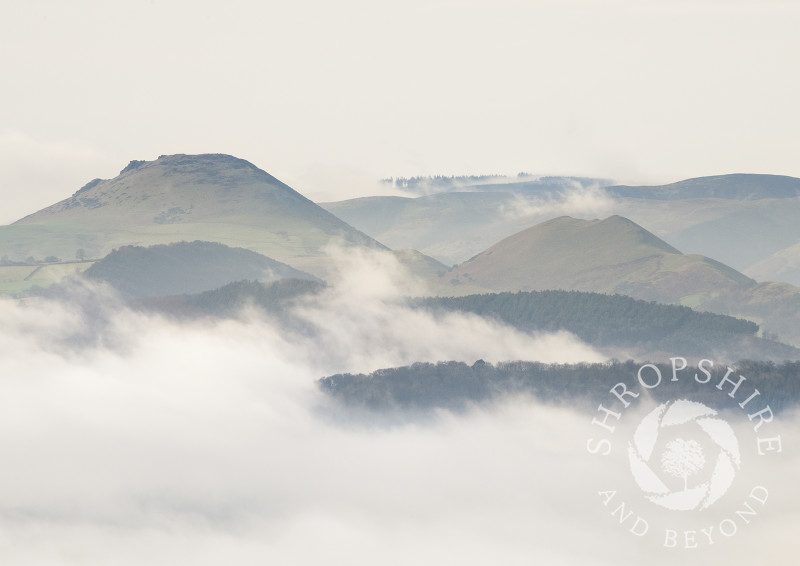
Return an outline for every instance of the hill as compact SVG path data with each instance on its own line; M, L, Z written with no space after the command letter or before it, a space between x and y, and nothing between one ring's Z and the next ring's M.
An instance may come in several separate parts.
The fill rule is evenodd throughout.
M608 186L603 190L615 199L613 211L646 227L686 253L699 253L718 260L760 280L772 280L800 284L800 279L791 271L784 270L780 261L764 261L800 241L800 179L786 176L755 174L733 174L695 178L658 186Z
M633 220L686 253L699 253L716 259L760 280L786 281L791 283L798 282L784 278L784 272L778 269L754 270L755 266L760 262L800 241L800 223L796 222L800 214L800 197L790 198L766 198L754 200L740 200L719 198L711 199L662 200L639 198L616 199L614 211Z
M687 307L654 303L619 295L552 290L547 291L486 294L457 297L436 297L415 300L414 305L434 312L451 311L469 312L498 321L524 332L545 332L568 331L590 345L606 352L609 357L632 357L639 360L665 360L679 352L683 355L698 358L711 356L717 359L800 360L800 349L756 336L759 326L751 321L707 312L697 312Z
M240 248L233 248L217 243L196 241L146 247L124 246L114 251L84 272L84 276L90 279L107 282L125 295L135 297L148 297L189 294L216 289L232 282L243 280L255 280L267 282L288 278L320 281L315 277L252 251Z
M591 218L597 215L594 197L590 196L579 203L577 198L566 202L564 193L550 193L524 196L516 191L518 184L506 184L489 189L485 192L479 190L441 193L413 198L403 197L365 197L338 202L321 203L322 206L345 221L393 248L413 248L435 258L448 266L464 261L501 239L553 217L553 212L568 209L570 213L580 215L586 212Z
M267 173L244 160L222 154L160 156L156 161L133 161L111 180L95 179L66 199L7 226L0 227L0 255L11 260L52 256L69 259L80 257L99 258L124 245L144 246L194 240L211 241L237 247L243 247L302 269L321 273L325 271L323 247L333 242L348 246L386 249L383 245L355 229Z
M413 247L449 265L462 262L502 239L541 222L563 215L587 219L617 214L632 220L686 253L695 253L711 257L760 280L774 280L800 284L793 272L781 269L781 261L758 263L800 241L800 179L774 175L735 174L690 179L660 186L611 186L601 181L591 184L585 179L560 179L560 183L500 182L490 177L451 189L457 191L416 198L371 197L321 205L347 222L392 247Z
M443 284L464 285L496 291L563 289L627 295L635 298L685 306L754 320L767 332L795 345L800 344L800 289L791 285L778 283L758 283L724 264L703 256L682 253L632 221L613 215L605 220L579 220L563 216L538 225L503 240L455 268L439 279Z
M498 291L561 289L623 294L643 299L668 303L695 304L704 298L726 291L747 289L756 285L755 281L711 259L694 255L685 255L636 224L618 215L602 220L581 220L568 217L560 217L537 225L503 240L445 274L443 280L454 285L468 284Z

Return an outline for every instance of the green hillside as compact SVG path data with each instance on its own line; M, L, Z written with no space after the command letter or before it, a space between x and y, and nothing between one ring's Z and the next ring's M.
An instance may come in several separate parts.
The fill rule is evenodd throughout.
M23 265L0 265L0 294L16 294L24 292L35 286L40 287L46 287L68 276L80 273L89 268L93 262L89 261L60 261L42 262Z
M249 162L224 154L162 156L154 161L133 161L114 179L92 181L68 198L0 229L0 255L11 260L52 256L70 259L80 256L99 258L124 245L146 246L196 240L213 241L236 247L242 247L288 263L299 262L304 270L325 271L324 246L335 241L342 245L384 249L383 245L353 228Z

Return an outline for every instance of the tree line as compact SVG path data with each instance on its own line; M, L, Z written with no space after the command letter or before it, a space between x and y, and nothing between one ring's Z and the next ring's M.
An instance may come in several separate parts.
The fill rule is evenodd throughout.
M642 364L631 360L603 363L545 364L537 362L519 361L491 364L480 360L471 365L462 362L416 363L409 366L379 370L369 374L338 374L319 379L318 384L322 391L345 405L375 411L424 411L441 408L459 411L475 403L484 403L519 395L529 395L546 402L589 410L596 409L597 404L608 397L610 388L620 382L635 385L637 372ZM743 361L733 366L737 373L746 377L749 385L760 390L762 399L777 413L797 405L800 400L800 362L786 362L779 364L772 362ZM648 392L659 403L683 396L721 410L729 407L730 399L713 385L697 383L693 378L697 368L688 367L680 373L682 379L673 383L670 378L672 370L671 364L656 364L664 377L666 385ZM719 383L727 370L727 365L718 362L711 370L711 383Z
M706 357L712 354L736 354L736 359L751 358L783 361L800 358L800 350L773 340L758 337L759 326L751 321L714 313L694 311L688 307L655 303L624 296L585 292L552 290L527 292L483 294L460 297L432 297L414 300L412 305L435 312L467 312L492 319L525 332L551 332L566 330L591 345L599 347L625 346L646 352L681 352L685 355Z

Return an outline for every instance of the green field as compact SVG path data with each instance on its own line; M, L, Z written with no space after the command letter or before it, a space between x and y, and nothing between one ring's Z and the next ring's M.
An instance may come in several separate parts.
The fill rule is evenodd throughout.
M13 294L25 291L35 286L47 287L69 275L82 272L92 265L92 261L84 262L70 262L20 266L0 266L0 294Z

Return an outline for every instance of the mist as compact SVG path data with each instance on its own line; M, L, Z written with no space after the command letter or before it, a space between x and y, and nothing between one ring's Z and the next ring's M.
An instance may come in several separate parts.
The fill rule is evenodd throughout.
M543 197L523 195L518 193L514 194L514 198L501 206L500 211L504 217L510 220L533 218L551 218L555 216L569 215L588 219L608 216L613 211L615 204L613 198L606 193L601 187L594 185L583 187L576 183L575 187L560 192L556 195Z
M328 291L295 305L295 314L308 324L307 332L292 332L256 309L245 309L237 319L180 322L127 309L107 288L80 287L69 301L0 301L0 487L0 562L14 564L217 564L221 563L334 564L566 564L673 563L676 555L687 562L708 552L668 551L652 540L638 540L624 530L600 503L596 490L617 480L619 470L585 451L593 415L520 397L454 414L443 410L422 421L413 418L389 423L348 414L317 389L316 379L338 371L362 372L420 361L525 359L553 362L601 361L604 357L569 334L530 336L473 316L453 314L439 317L405 307L398 285L416 285L387 254L344 254ZM718 541L711 554L728 563L794 563L788 556L800 519L795 512L800 496L792 489L799 459L788 443L779 465L756 465L751 473L769 479L773 497L755 524L735 539ZM798 416L781 417L784 432L797 428Z

